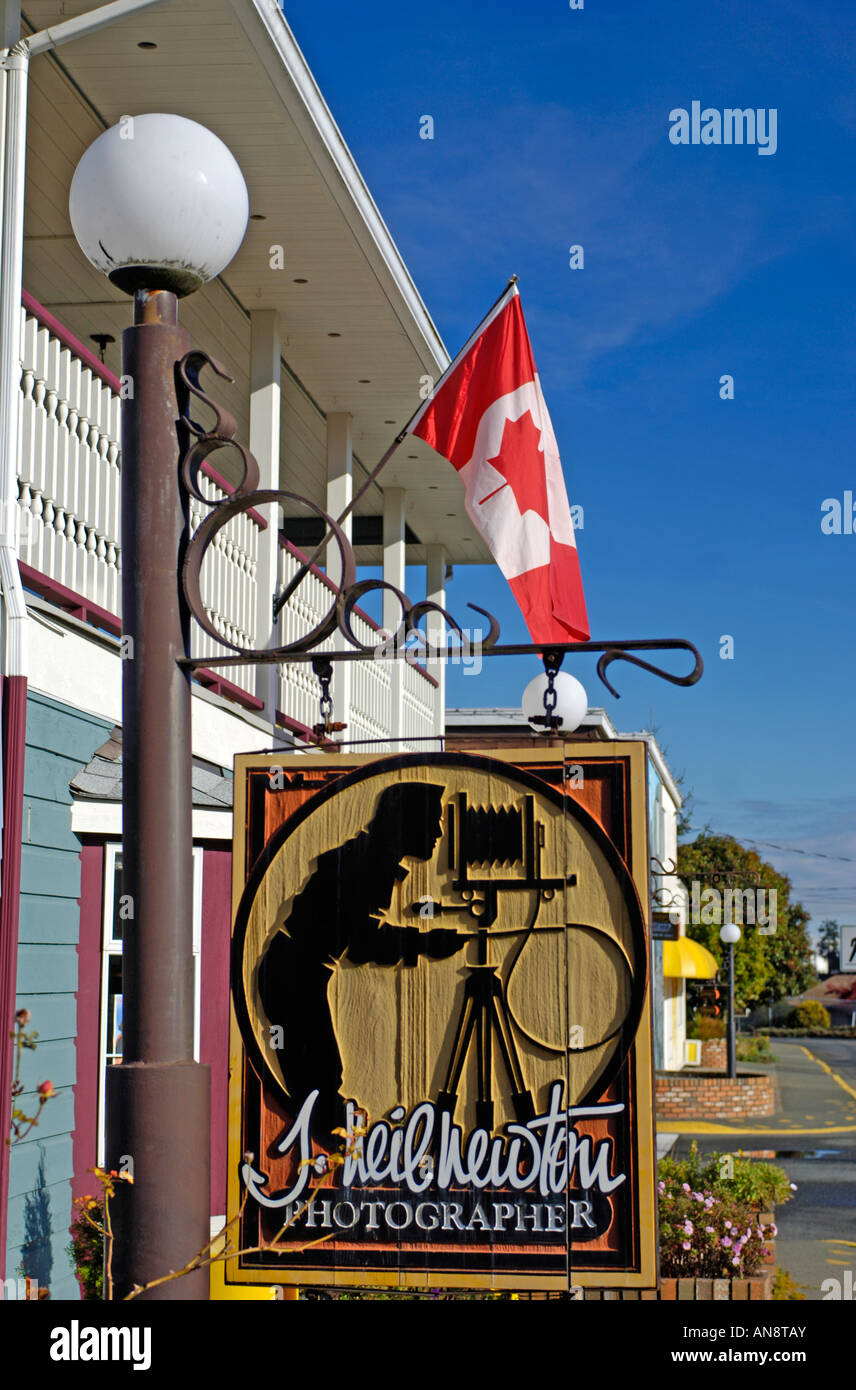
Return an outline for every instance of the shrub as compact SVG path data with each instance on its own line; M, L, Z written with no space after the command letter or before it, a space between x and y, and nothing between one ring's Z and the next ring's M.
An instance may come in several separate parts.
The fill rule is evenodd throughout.
M815 1037L852 1038L856 1037L856 1029L849 1027L837 1027L823 1028L817 1027L789 1028L765 1027L763 1031L764 1036L771 1037Z
M76 1211L70 1229L72 1239L67 1248L67 1253L75 1266L75 1271L82 1288L83 1300L101 1300L103 1296L104 1237L101 1231L96 1229L91 1222L104 1226L104 1205L95 1197L87 1196L75 1200Z
M754 1210L746 1203L708 1188L693 1189L689 1183L680 1183L671 1178L658 1181L660 1236L660 1272L662 1277L744 1277L757 1273L765 1254L765 1240L775 1235L775 1226L763 1224Z
M791 1027L810 1028L816 1027L829 1028L831 1024L830 1012L818 1001L804 1001L796 1006L792 1011L788 1020Z
M737 1059L741 1061L761 1063L772 1063L774 1059L768 1038L764 1036L760 1036L752 1038L737 1038Z
M772 1293L773 1301L782 1301L805 1300L805 1295L788 1271L781 1268L777 1268L774 1278Z
M745 1202L758 1211L766 1211L789 1200L792 1194L789 1180L784 1170L772 1164L738 1158L733 1159L733 1177L720 1180L722 1188L732 1193L738 1201Z
M758 1211L767 1210L790 1199L792 1194L788 1178L783 1169L771 1164L743 1158L740 1154L724 1155L717 1152L702 1156L694 1140L687 1158L664 1157L658 1165L658 1177L668 1182L674 1182L681 1186L687 1183L693 1191L706 1190L741 1203L746 1203Z
M701 1015L697 1013L691 1019L687 1029L687 1036L695 1039L710 1040L725 1038L726 1026L724 1018L714 1018Z

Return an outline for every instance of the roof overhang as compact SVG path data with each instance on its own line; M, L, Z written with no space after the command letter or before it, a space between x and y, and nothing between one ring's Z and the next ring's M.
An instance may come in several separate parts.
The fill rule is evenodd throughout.
M284 360L322 412L347 411L353 416L353 449L364 471L369 471L419 405L425 377L436 380L449 362L447 351L336 123L275 0L172 0L33 61L36 95L52 85L38 75L38 65L49 64L71 81L54 81L52 97L35 102L30 134L30 163L51 168L28 201L25 284L85 342L93 331L109 331L117 340L107 364L118 367L118 343L128 319L128 302L89 266L72 238L67 209L68 189L76 162L97 133L127 114L166 110L198 120L224 139L245 172L253 216L242 250L222 276L222 284L244 312L263 307L278 311ZM408 521L422 544L441 543L453 563L491 563L491 554L465 512L463 489L454 470L421 441L408 436L382 475L384 484L408 490ZM92 8L92 0L31 0L25 7L26 24L38 29ZM299 481L315 502L323 492L323 471ZM372 488L357 511L378 516L381 498ZM219 314L212 285L192 298L211 301L210 320ZM283 269L272 268L274 247L283 247Z

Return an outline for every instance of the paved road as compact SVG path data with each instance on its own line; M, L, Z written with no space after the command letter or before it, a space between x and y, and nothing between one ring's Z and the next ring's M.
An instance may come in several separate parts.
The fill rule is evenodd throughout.
M856 1039L821 1039L791 1040L775 1039L773 1043L781 1102L781 1113L750 1131L745 1120L706 1125L689 1122L681 1128L674 1152L686 1152L694 1136L703 1151L743 1149L775 1158L798 1188L790 1202L777 1209L778 1236L777 1263L792 1275L810 1302L824 1299L823 1281L837 1277L845 1287L848 1270L856 1294ZM677 1124L663 1126L677 1131Z

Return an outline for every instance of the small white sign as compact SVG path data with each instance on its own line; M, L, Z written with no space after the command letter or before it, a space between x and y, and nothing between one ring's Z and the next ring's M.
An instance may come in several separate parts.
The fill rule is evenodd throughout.
M856 973L856 925L840 925L840 949L839 956L841 973Z

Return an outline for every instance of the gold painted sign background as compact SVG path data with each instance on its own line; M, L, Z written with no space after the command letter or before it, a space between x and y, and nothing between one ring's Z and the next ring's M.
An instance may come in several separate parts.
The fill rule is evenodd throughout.
M565 758L586 769L586 784L574 803L563 796L562 752L528 750L523 771L504 749L491 756L248 756L236 760L233 977L228 1215L239 1222L240 1247L264 1250L228 1262L230 1282L568 1288L569 1284L651 1287L655 1284L653 1118L646 933L637 889L647 894L646 750L642 743L622 743L596 754L590 745L565 745ZM368 1127L416 1145L427 1106L434 1137L405 1181L356 1163L316 1180L344 1127L367 1117ZM519 1138L529 1124L543 1146L539 1181L482 1183L476 1159L426 1187L414 1178L454 1150L456 1132L464 1155L486 1146L526 1169ZM389 805L412 798L433 808L418 848L401 848ZM567 1187L545 1186L550 1144L567 1145ZM315 1183L319 1190L296 1226L281 1234L285 1204L302 1182L301 1205Z
M414 966L353 963L346 953L331 966L327 997L343 1063L343 1092L375 1119L399 1104L408 1109L439 1093L448 1070L467 968L477 963L476 921L453 888L456 870L449 867L448 809L462 791L473 808L513 808L522 815L526 791L500 768L489 774L466 767L412 767L379 774L325 801L295 829L273 857L250 911L242 967L251 1023L261 1055L284 1092L288 1090L281 1066L282 1050L270 1047L270 1025L285 1026L284 1049L289 1046L288 1019L268 1017L259 998L258 965L272 939L287 924L296 899L316 872L319 855L356 838L374 820L381 795L391 781L443 784L443 833L430 862L403 857L404 878L394 885L389 908L380 919L423 935L436 927L472 934L460 951L446 960L421 957ZM567 1079L569 1103L580 1103L620 1045L620 1028L629 1010L632 975L642 967L621 888L591 834L546 798L535 806L535 823L543 827L542 876L578 880L539 904L533 931L523 942L537 890L510 887L521 875L522 863L472 865L470 869L503 884L496 923L488 930L488 961L507 985L507 1003L516 1032L517 1049L529 1090L545 1105L550 1084L559 1074ZM455 1119L469 1129L475 1125L476 1047L470 1046ZM500 1057L493 1049L496 1127L516 1119ZM432 915L426 899L460 911Z

